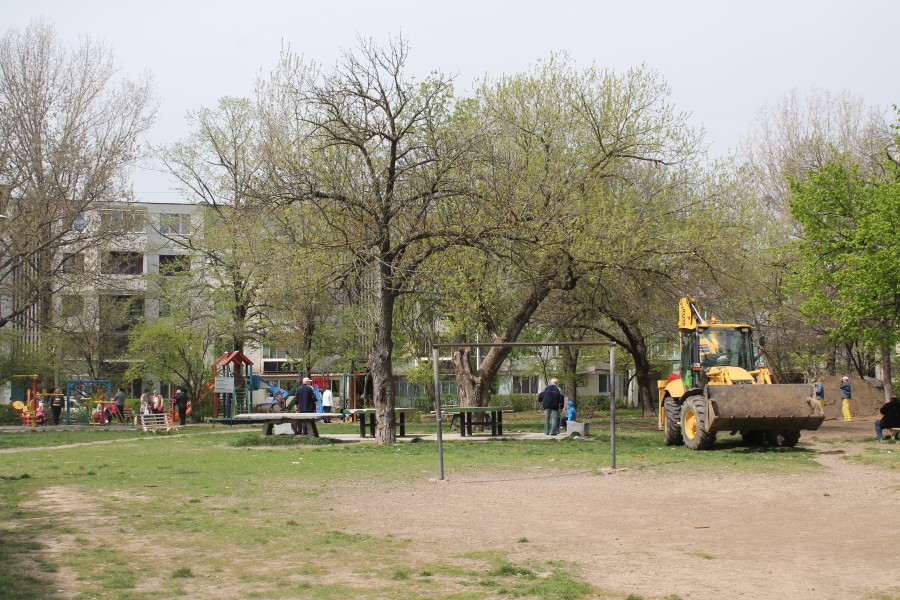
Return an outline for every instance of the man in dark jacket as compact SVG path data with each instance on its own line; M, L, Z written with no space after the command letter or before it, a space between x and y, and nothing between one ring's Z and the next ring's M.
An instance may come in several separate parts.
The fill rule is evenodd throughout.
M311 385L312 381L307 377L303 377L302 384L296 391L296 404L299 413L316 413L316 400L315 393ZM305 423L301 423L300 430L300 435L307 435L309 426Z
M538 399L541 403L544 409L544 430L545 435L557 435L559 428L559 411L564 407L564 396L558 385L558 379L552 378L548 386L538 395Z
M892 396L890 401L884 404L880 409L881 419L875 421L875 429L878 442L883 441L883 429L887 429L900 427L900 403L896 396Z
M187 398L186 394L182 389L177 389L173 399L179 414L180 425L184 426L186 424Z

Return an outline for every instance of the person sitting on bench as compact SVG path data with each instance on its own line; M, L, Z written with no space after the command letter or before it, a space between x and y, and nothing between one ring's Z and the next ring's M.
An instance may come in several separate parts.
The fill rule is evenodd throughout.
M881 418L875 421L875 428L877 440L879 442L883 441L883 430L900 427L900 404L896 396L892 396L890 401L886 403L880 408Z

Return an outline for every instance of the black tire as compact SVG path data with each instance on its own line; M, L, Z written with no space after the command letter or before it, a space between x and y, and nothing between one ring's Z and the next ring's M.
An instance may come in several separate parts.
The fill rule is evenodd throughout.
M664 399L664 445L669 446L682 445L683 443L680 419L681 408L673 398L669 397Z
M742 440L745 445L752 446L763 446L766 442L766 432L758 430L750 430L752 431L741 432Z
M798 442L801 435L799 431L793 430L783 430L781 431L770 431L766 433L766 438L769 444L774 447L794 447Z
M713 448L716 436L714 432L707 431L706 418L706 403L703 397L694 397L684 401L681 408L681 417L682 437L686 446L693 450L704 450Z

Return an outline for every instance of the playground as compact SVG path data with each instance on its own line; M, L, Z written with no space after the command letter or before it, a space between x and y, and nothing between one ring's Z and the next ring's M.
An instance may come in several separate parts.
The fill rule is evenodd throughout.
M609 472L608 437L602 430L586 439L515 438L516 431L539 431L539 414L517 415L507 423L509 440L445 438L446 480L436 480L435 444L420 433L417 441L381 447L359 441L310 446L291 436L275 436L294 445L260 447L258 428L201 427L180 435L151 436L103 430L95 442L0 450L2 552L0 586L21 591L12 598L124 597L283 598L334 597L372 598L465 597L704 599L741 597L846 598L900 598L892 547L900 530L895 514L900 486L900 443L874 444L871 414L849 423L831 419L817 432L806 433L796 449L749 448L724 440L714 453L662 446L655 425L628 411L620 415L619 471ZM325 427L359 440L353 424L333 424ZM2 435L33 438L44 433Z

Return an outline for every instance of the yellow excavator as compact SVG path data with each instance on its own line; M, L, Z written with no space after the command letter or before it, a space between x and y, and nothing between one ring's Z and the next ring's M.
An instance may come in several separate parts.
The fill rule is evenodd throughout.
M684 445L694 450L712 449L718 432L740 433L745 443L753 445L794 446L799 441L801 430L817 430L824 421L825 415L815 398L812 384L773 384L770 372L756 354L751 325L718 323L714 317L708 321L702 317L693 299L683 298L679 302L680 377L659 382L659 429L663 431L665 445Z

